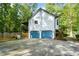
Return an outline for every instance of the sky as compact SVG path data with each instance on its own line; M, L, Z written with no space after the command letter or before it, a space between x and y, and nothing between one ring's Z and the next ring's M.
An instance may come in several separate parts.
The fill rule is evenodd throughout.
M36 7L41 8L45 9L45 4L43 3L38 3L38 6Z
M40 8L45 9L45 4L47 3L38 3L38 7L37 5L38 9ZM62 3L57 3L57 6L58 4L61 8L62 7L66 4Z

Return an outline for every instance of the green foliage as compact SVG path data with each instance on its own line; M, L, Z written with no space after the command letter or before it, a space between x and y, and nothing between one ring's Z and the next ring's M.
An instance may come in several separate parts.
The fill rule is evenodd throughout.
M22 22L28 22L29 18L31 17L32 13L29 6L26 4L21 4L20 8L19 6L20 10L19 8L20 12L18 12L22 15L20 15L20 19L22 19Z
M61 10L62 12L62 7L61 7L58 5L54 3L48 3L47 5L46 3L46 8L50 13L59 14L60 14Z
M79 17L79 14L78 16L79 12L79 4L65 4L64 7L61 8L61 7L56 4L48 4L47 3L46 8L49 12L54 13L58 15L59 14L61 14L61 16L59 16L58 20L59 18L59 24L61 29L63 29L63 33L64 32L70 35L71 36L73 36L74 32L78 33L79 31L79 19L78 21Z
M10 4L6 4L8 3L4 4L0 4L0 27L1 31L0 29L1 32L7 31L8 20L10 20L9 17L10 8Z
M30 8L32 12L32 13L35 12L36 8L37 10L37 3L29 3L28 5Z
M23 21L24 22L28 22L28 19L31 17L32 13L32 12L29 6L27 5L29 4L17 4L19 3L13 4L7 3L4 3L0 4L0 32L19 32L20 31L20 27Z
M75 4L74 10L75 8L76 18L75 29L77 32L78 35L79 33L79 4Z

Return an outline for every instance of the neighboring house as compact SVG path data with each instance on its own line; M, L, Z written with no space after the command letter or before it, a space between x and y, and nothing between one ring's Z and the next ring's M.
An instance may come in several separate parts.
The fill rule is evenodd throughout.
M53 14L52 14L45 10L40 8L40 9L37 10L37 11L32 17L29 21L28 28L29 33L28 31L29 35L29 38L33 38L44 39L54 39L55 37L55 33L57 28L58 30L58 23L57 16Z

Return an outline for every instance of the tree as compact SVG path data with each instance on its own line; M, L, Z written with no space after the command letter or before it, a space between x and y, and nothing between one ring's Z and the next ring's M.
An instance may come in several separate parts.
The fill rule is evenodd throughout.
M3 16L2 13L3 15L2 10L3 12L2 4L0 4L0 32L4 32L3 29L4 26L3 21Z
M30 7L32 14L34 13L37 8L37 3L29 3L28 6Z
M29 4L13 4L13 5L12 9L13 7L12 11L13 9L12 14L12 19L14 19L14 22L16 27L14 27L14 31L20 31L21 24L24 22L28 22L29 18L31 17L32 13L29 6L27 5Z
M7 23L9 19L8 15L9 17L10 5L9 3L4 3L6 4L0 4L0 8L1 6L0 11L1 11L0 14L1 26L2 30L1 28L1 32L3 32L7 31L7 27L8 23Z
M47 4L47 7L46 7L49 12L57 14L61 14L61 16L59 16L58 20L59 18L59 24L61 29L62 27L63 31L63 32L68 33L70 37L73 37L73 33L75 28L76 19L76 15L75 10L74 8L75 4L64 4L62 8L60 7L56 4Z
M23 19L20 21L24 22L28 22L29 18L32 16L32 12L29 6L27 5L29 4L21 4L19 8L20 12L19 10L20 18L21 19Z
M62 9L62 7L55 3L50 3L46 4L46 10L50 11L49 12L57 15L61 13Z
M19 3L13 4L7 3L4 3L0 4L0 29L1 27L0 32L19 32L20 31L20 27L22 22L28 22L28 19L31 17L32 13L30 7L29 8L28 4L17 4Z
M63 25L67 27L66 30L67 28L67 32L71 38L72 36L73 38L73 33L75 26L76 18L76 14L74 9L75 3L74 5L72 4L66 4L64 7L62 12L63 14L60 18L61 27Z
M79 3L75 4L74 8L76 15L75 27L74 29L76 32L76 34L79 34Z

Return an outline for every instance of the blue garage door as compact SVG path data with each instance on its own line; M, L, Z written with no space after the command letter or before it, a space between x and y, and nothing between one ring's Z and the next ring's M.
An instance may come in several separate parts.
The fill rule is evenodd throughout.
M39 38L39 31L31 31L30 34L31 34L31 38Z
M52 39L52 31L42 31L41 34L42 39L43 38Z

